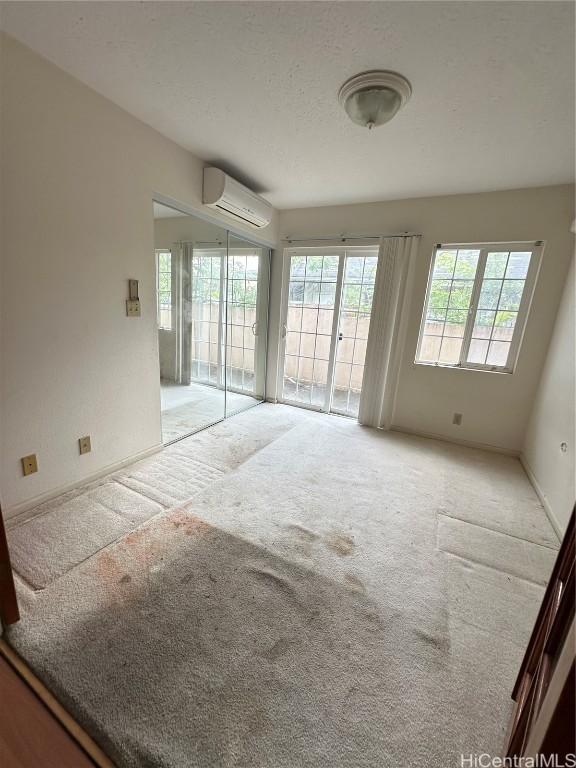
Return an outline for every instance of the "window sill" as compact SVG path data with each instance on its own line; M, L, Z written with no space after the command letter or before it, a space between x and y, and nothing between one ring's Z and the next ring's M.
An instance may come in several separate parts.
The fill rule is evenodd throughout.
M437 368L455 370L472 371L482 373L502 374L509 375L513 373L513 369L501 368L489 368L470 365L454 365L442 363L434 363L414 360L413 364L417 366L424 366L430 368Z

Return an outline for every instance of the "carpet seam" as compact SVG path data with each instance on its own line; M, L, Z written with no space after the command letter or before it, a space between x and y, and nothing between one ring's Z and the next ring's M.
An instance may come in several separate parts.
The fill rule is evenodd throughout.
M450 556L458 559L462 561L472 563L488 569L494 572L507 575L538 587L545 588L547 582L544 583L538 582L524 576L519 575L513 572L493 566L479 560L469 557L464 557L464 556L446 549L440 548L440 551Z
M42 591L42 589L37 589L14 567L13 569L16 576L21 581L23 586L27 589L33 593L36 593Z
M138 526L127 531L93 552L56 577L43 587L37 589L18 572L17 573L26 586L30 585L31 592L41 592L49 588L62 578L66 576L106 549L110 548L129 535L139 530L149 523L162 515L166 515L173 510L180 506L175 504L173 507L162 509L154 515L146 519Z
M135 489L123 482L121 478L117 477L118 469L101 478L101 482L96 481L93 489L89 487L93 484L90 482L85 485L81 485L76 489L78 493L71 497L68 501L72 501L83 493L87 489L95 490L110 482L114 482L144 498L163 507L163 511L169 511L173 507L165 506L151 497ZM221 469L205 462L199 459L188 457L184 454L181 455L190 461L201 465L211 470L225 475L241 466L262 450L293 430L300 424L294 423L286 430L269 442L260 447L243 462L236 467L229 469ZM33 514L20 522L15 517L12 525L8 524L7 530L15 530L54 511L52 508L45 511ZM164 449L176 443L192 438L196 435L207 430L221 422L216 423L188 435L184 436L169 444L163 446ZM47 502L42 502L37 506L41 506L46 503L55 502L66 494L64 493ZM177 506L190 500L192 496L182 501L174 500L176 503L172 506ZM121 514L107 507L105 507L116 514ZM230 415L238 415L244 411L240 411L239 413ZM27 510L28 513L33 510Z
M459 517L442 512L437 512L437 517L442 516L460 522L487 530L497 534L500 534L532 545L537 546L557 552L558 548L533 541L513 534L498 530L494 528L469 521Z
M32 521L39 519L54 511L54 507L47 510L33 515L20 522L16 522L16 517L14 524L7 526L7 530L15 530L27 524ZM91 483L89 483L85 486L80 486L76 489L78 493L71 497L68 501L74 501L79 496L83 495L83 490L90 488ZM59 500L65 495L65 493L46 502L43 502L37 506L41 506L44 504L50 504ZM102 483L95 486L94 490L109 482L104 478ZM27 510L21 514L25 514L28 512L32 512L34 508ZM55 506L57 508L62 505L60 504Z
M127 490L155 504L160 504L154 500L144 496L137 491L119 482L119 481L115 479L111 481L121 486ZM99 500L98 503L110 512L114 514L122 519L126 519L126 514L115 509L110 506L104 502Z
M179 500L174 497L170 497L172 503L167 505L143 493L132 488L123 481L119 480L118 483L124 487L137 493L144 499L155 502L163 508L163 511L169 511L175 507L187 503L199 493L205 490L211 484L210 482L196 491L190 496L185 498L186 499ZM211 482L217 482L218 478Z
M56 504L65 494L56 497L46 502L43 502L37 506L45 504L54 504L51 508L36 514L32 514L24 520L17 522L15 521L13 525L8 525L6 530L16 530L53 512L66 503L72 502L79 497L91 492L96 491L105 485L115 483L122 485L122 487L135 493L145 499L155 503L159 503L120 482L112 473L110 476L104 476L101 481L92 487L93 483L88 483L75 489L79 492L66 501ZM113 509L106 504L98 500L97 503L110 512L123 517L123 514ZM25 512L33 512L33 508Z

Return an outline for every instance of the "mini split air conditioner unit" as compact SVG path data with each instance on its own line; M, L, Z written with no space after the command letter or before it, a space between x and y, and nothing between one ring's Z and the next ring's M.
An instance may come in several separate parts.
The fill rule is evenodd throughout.
M205 167L203 182L203 203L236 220L256 228L262 228L268 225L272 217L272 206L264 199L216 167Z

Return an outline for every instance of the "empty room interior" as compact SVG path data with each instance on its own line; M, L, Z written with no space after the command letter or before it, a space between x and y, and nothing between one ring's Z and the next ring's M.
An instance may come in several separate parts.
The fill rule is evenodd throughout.
M574 578L575 430L575 5L571 2L442 2L238 2L0 2L0 710L0 764L9 768L469 768L576 764Z

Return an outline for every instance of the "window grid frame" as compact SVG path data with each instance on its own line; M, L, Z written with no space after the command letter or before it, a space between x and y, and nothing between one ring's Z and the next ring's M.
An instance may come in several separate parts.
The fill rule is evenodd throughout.
M375 257L374 283L365 284L364 275L366 268L366 258L363 259L361 280L349 280L350 285L374 287L379 266L379 251L372 243L355 246L313 246L289 248L284 250L282 311L284 320L281 331L280 352L281 366L279 370L278 401L311 410L353 417L347 410L336 408L333 403L334 383L337 361L338 334L342 317L342 311L344 274L347 258L355 256ZM331 330L318 333L318 327L322 305L321 300L316 306L316 329L315 334L314 358L301 354L301 338L297 349L294 353L286 351L288 334L294 333L302 336L303 313L297 321L298 328L290 326L289 317L290 310L299 306L290 304L290 289L292 282L306 282L307 277L310 281L335 286L334 302L329 311L332 312ZM308 397L304 400L298 398L300 391L300 375L299 366L301 360L308 360L314 363L312 374L313 380L315 376L315 363L320 362L328 367L328 376L325 385L312 383ZM316 277L307 275L308 258L314 256L331 257L338 256L337 276L325 280L324 276ZM294 395L290 398L286 392L286 364L289 359L298 362ZM328 360L316 357L316 350L319 336L324 336L330 339L330 352ZM292 259L299 256L307 260L303 276L292 274ZM372 294L371 312L360 311L362 292L360 292L358 307L354 311L357 323L361 317L371 319L374 299ZM356 368L365 368L365 360L362 365L354 363L352 355L352 362L342 364L351 366L346 398L349 408L350 379ZM314 404L314 391L324 387L325 391L322 404ZM367 342L367 338L346 337L352 339ZM303 295L300 307L304 308L305 299Z
M357 308L351 310L340 305L339 319L337 332L338 336L334 369L338 364L349 365L350 369L348 377L348 384L346 390L346 408L338 408L331 405L332 412L342 415L356 417L358 416L357 412L350 409L350 398L352 391L352 377L355 368L362 368L362 381L359 392L361 396L365 365L365 353L363 364L354 363L357 341L367 342L368 337L359 339L358 334L358 323L360 316L368 315L370 324L374 297L373 293L370 307L370 312L366 313L360 309L362 304L362 291L365 286L371 287L374 292L378 262L378 252L375 253L376 265L372 282L365 282L366 259L375 257L373 255L353 253L347 250L343 256L344 262L341 291L342 296L347 285L358 285L360 289ZM345 311L354 312L356 320L354 336L343 336L343 340L350 338L353 342L350 362L338 360L338 342L341 331L342 315ZM349 258L362 258L362 274L359 281L346 281L346 272ZM337 389L334 385L333 390Z
M296 402L312 409L321 409L326 406L314 406L313 399L316 391L324 389L323 398L325 404L328 397L328 384L330 368L330 357L332 353L332 343L330 343L330 349L328 358L316 358L316 349L318 342L318 336L325 336L332 340L336 318L336 302L341 268L340 263L340 255L331 250L327 252L307 253L296 254L305 260L304 275L293 282L302 282L303 287L302 304L290 304L289 288L292 276L291 271L291 256L289 257L288 280L288 308L301 306L300 331L291 330L286 332L299 334L298 352L294 354L284 352L284 357L294 357L298 360L297 368L295 398L292 402ZM320 317L319 313L322 308L332 312L331 329L330 333L318 333L318 326ZM324 258L338 256L338 264L336 277L324 279ZM304 308L316 310L316 316L314 333L301 330L304 319ZM302 360L308 360L312 362L312 380L308 388L300 377L300 365ZM318 284L318 300L314 306L306 305L306 282ZM323 285L334 285L334 304L329 307L321 305L322 289ZM318 361L326 364L328 369L325 384L315 382L315 364ZM312 357L302 354L302 339L304 335L314 336L314 349ZM322 257L322 266L319 275L308 275L308 260L315 257ZM284 389L286 376L283 369L282 376L282 398L285 399ZM301 390L309 396L307 400L297 400Z
M222 294L224 282L223 263L225 252L220 248L199 248L193 250L190 263L192 288L191 289L191 306L195 304L209 307L208 319L192 320L196 327L200 326L203 334L205 326L208 326L208 338L198 339L193 330L191 340L193 344L206 344L208 348L207 359L203 359L192 353L190 363L191 378L198 383L220 387L222 386L221 358L222 354ZM218 299L213 298L210 292L209 299L201 302L195 302L194 290L199 280L205 281L212 285L214 281L219 281ZM202 263L210 265L210 276L199 277L194 273L202 267ZM210 332L211 326L218 324L218 336L217 341L212 341ZM218 321L212 320L212 306L217 306ZM207 370L206 376L200 374L200 366L206 366ZM212 362L212 353L214 346L216 350L216 362ZM216 374L214 377L211 369L216 366ZM219 264L217 271L214 268L218 260Z
M157 330L174 331L174 292L173 269L173 261L171 248L159 248L155 249L156 269L156 295L157 317ZM160 274L165 275L170 274L170 291L160 289ZM160 270L160 257L167 254L169 256L170 270ZM170 294L170 305L161 309L160 295ZM168 311L170 315L170 326L162 324L161 317L162 311Z
M521 342L524 335L528 313L532 303L537 278L540 268L545 241L516 241L508 243L504 242L482 243L442 243L435 245L432 254L414 364L419 365L512 374L516 368ZM473 288L467 315L458 363L449 363L421 360L420 357L428 309L437 254L441 250L466 250L480 250L473 284ZM488 254L505 251L508 255L502 277L498 301L494 310L496 317L511 254L515 252L530 252L531 256L519 305L516 311L516 319L505 365L498 366L485 363L472 363L467 360L484 279ZM449 311L449 303L457 260L457 256L452 274L451 281L447 312ZM494 318L486 356L488 356L495 322Z
M244 259L243 267L239 270L237 262L232 263L232 275L228 275L226 291L226 369L227 387L229 391L241 394L254 394L256 381L256 344L257 334L260 268L259 259L256 277L249 277L248 260L249 254L228 254L228 259ZM256 283L256 296L253 304L246 301L246 293L249 281ZM242 350L242 362L241 367L232 364L232 349ZM235 283L241 283L244 287L244 301L235 300ZM243 323L235 322L233 318L233 311L235 307L241 307L243 311ZM246 309L254 309L255 322L246 325ZM234 339L234 330L242 329L242 341L241 345L233 343ZM246 330L253 334L254 344L251 348L246 346ZM240 384L232 384L233 375L240 380ZM252 370L248 367L252 359Z

